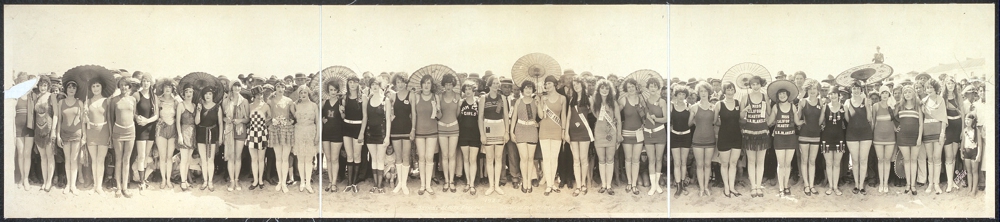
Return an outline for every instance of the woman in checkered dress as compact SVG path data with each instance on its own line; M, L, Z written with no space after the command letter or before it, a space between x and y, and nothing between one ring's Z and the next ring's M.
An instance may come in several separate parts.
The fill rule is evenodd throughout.
M252 102L249 108L250 110L247 138L247 145L252 161L251 167L254 179L249 189L251 190L263 188L262 176L265 164L265 156L268 139L268 121L270 114L270 109L264 98L270 95L274 88L270 84L262 86L255 86L251 91L253 95Z

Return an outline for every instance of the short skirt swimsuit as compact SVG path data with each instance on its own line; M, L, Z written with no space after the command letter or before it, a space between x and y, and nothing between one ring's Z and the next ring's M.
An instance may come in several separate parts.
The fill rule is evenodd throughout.
M789 110L784 110L778 105L776 105L777 110L775 120L775 126L773 132L773 146L775 150L790 150L797 149L799 145L798 137L795 133L796 129L795 124L793 119L795 115L792 110L793 106L789 106Z
M490 97L488 94L484 96L484 101L483 114L483 121L486 138L485 145L502 145L507 142L503 139L508 132L504 122L504 117L507 115L504 110L504 97L498 93L496 97Z
M896 145L901 146L914 146L918 145L917 141L919 137L920 117L923 114L914 109L908 109L902 106L900 111L899 109L898 115L900 124L899 125L900 131L896 133Z
M479 147L483 145L480 137L478 103L478 97L471 104L466 101L466 99L461 99L461 106L459 111L458 122L460 129L458 141L458 146Z
M820 126L820 117L822 104L816 103L818 104L814 106L810 105L808 100L802 100L801 103L805 103L802 110L800 110L801 114L804 119L804 123L801 127L801 129L798 134L799 138L798 139L800 143L807 144L819 144L821 131Z
M363 116L362 103L357 99L344 98L344 123L342 127L343 135L345 137L349 137L357 140L360 133Z
M77 101L72 105L67 105L63 99L60 114L60 136L64 142L74 142L81 141L83 133L82 114L82 101Z
M393 117L390 132L390 140L408 140L412 129L412 104L409 97L411 93L407 92L404 99L400 100L397 95L393 104Z
M260 113L251 111L248 128L248 132L247 145L249 149L260 150L264 150L268 147L267 143L268 137L268 127L266 123L267 120Z
M740 128L740 108L738 100L734 100L734 107L730 107L725 104L725 102L720 102L719 114L720 126L717 144L718 151L728 151L732 149L742 149L742 142Z
M569 122L568 131L571 142L589 142L594 140L592 136L591 128L586 116L590 115L590 110L589 106L583 105L578 105L570 108L567 118L569 118ZM666 134L662 133L662 126L659 133L663 135L661 144L666 142Z
M854 110L853 114L850 117L849 121L847 125L847 130L846 141L856 141L873 140L874 135L871 123L867 116L867 109L869 108L864 105L856 106L852 101L847 105L853 106Z
M895 141L896 136L895 133L896 123L895 119L892 114L893 110L888 107L878 107L875 112L876 114L875 120L876 122L874 130L874 136L873 143L877 145L890 145L895 144L896 140Z
M598 113L597 111L597 118L594 131L595 138L594 147L606 147L617 148L618 138L618 134L619 132L615 124L619 122L613 115L611 106L603 106Z
M692 136L691 127L688 122L690 117L690 107L689 107L683 111L678 111L677 112L675 108L671 108L671 118L670 122L671 126L670 144L670 148L691 148L692 144ZM721 134L721 128L720 131Z
M956 109L946 109L948 121L948 124L945 130L945 140L944 145L948 145L962 142L961 141L961 133L963 125L960 111Z
M638 106L632 104L626 100L622 110L622 117L623 121L622 126L622 130L623 144L642 144L642 142L637 139L641 136L642 122L642 115L640 115Z
M715 117L714 108L705 109L700 105L695 105L695 108L699 110L695 113L694 121L695 129L693 133L692 146L702 148L711 147L715 147L716 139L714 124Z
M148 98L141 92L137 93L139 99L136 105L136 113L140 116L145 118L149 118L153 116L154 112L153 107L154 102L154 98L150 94ZM139 125L136 122L136 141L151 141L155 140L156 130L158 124L155 122L144 125Z
M742 126L743 141L742 142L745 150L754 151L758 151L767 150L770 146L771 139L768 134L768 127L766 124L766 120L764 112L764 100L754 104L749 98L745 101L749 103L745 122Z
M537 144L539 140L538 137L537 109L534 102L530 104L525 104L521 101L517 101L515 107L517 114L517 119L514 127L515 143L522 143Z
M667 141L667 134L664 129L666 128L663 124L655 123L649 120L649 118L643 118L644 144L665 144ZM648 115L652 115L658 118L662 118L664 114L662 108L657 105L658 104L647 102L646 104Z

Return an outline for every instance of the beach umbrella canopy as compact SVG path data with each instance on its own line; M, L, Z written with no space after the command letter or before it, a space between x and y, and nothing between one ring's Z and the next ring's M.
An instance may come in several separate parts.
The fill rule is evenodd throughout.
M357 75L354 71L349 68L342 66L331 66L326 68L321 71L321 77L323 80L323 87L327 86L331 82L335 81L339 81L338 84L341 91L346 91L346 80L351 77L357 77Z
M746 62L735 65L727 70L722 79L723 82L728 81L732 82L737 88L742 89L748 89L749 87L747 84L749 80L754 76L758 76L762 78L767 82L770 82L772 79L770 74L766 68L759 64L750 62Z
M98 83L102 85L101 95L104 97L108 97L112 96L117 88L117 82L112 71L104 67L95 65L84 65L72 68L65 72L63 76L64 83L67 83L71 81L76 82L78 87L75 97L79 99L85 100L93 97L91 87L94 83Z
M201 72L195 72L184 75L178 83L178 90L184 89L186 86L190 85L194 89L195 97L193 101L200 102L202 95L202 90L210 86L216 88L217 93L221 89L225 87L218 78L207 73ZM217 103L221 101L223 97L220 92L215 94L213 100Z
M519 87L525 81L533 81L536 85L536 89L547 76L559 76L563 71L557 61L547 55L540 53L532 53L521 57L514 64L511 71L511 74L514 84Z
M661 87L664 85L663 79L659 73L655 71L647 69L641 69L643 70L638 70L626 76L626 80L630 79L634 79L638 82L637 88L646 93L652 93L658 96L660 92L658 88L655 92L648 92L646 88L647 83L650 79L654 79L658 82Z
M855 81L861 80L866 85L868 85L879 82L889 77L893 72L893 68L887 64L881 63L874 63L872 64L867 64L853 67L842 72L835 78L835 83L841 86L848 87Z
M426 75L431 75L433 84L439 87L442 79L444 75L449 74L456 75L455 71L448 67L440 64L433 64L421 68L412 73L409 79L409 89L419 89L421 79Z

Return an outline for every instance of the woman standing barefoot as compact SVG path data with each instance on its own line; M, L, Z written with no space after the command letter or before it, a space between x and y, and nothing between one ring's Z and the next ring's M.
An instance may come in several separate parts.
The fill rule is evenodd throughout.
M57 103L56 97L50 92L51 80L46 76L41 76L38 81L35 102L33 105L34 115L35 142L41 158L41 165L44 182L40 190L47 192L51 190L54 170L54 145L57 116L53 114L54 110L53 105Z
M86 126L86 142L88 151L92 161L92 175L94 179L94 190L99 195L104 195L103 184L104 179L105 165L103 162L95 160L105 160L110 144L111 137L109 120L111 120L110 103L111 100L105 97L111 95L105 95L103 90L105 86L100 83L96 82L90 85L91 93L92 97L88 98L87 106L84 112L84 122Z
M707 83L701 82L696 85L696 94L698 102L694 103L689 120L689 124L695 126L693 134L692 144L696 162L696 171L698 178L699 192L699 196L711 196L709 178L712 174L711 167L711 162L714 154L717 137L716 127L714 125L715 120L714 105L710 103L710 95L712 91L711 86Z

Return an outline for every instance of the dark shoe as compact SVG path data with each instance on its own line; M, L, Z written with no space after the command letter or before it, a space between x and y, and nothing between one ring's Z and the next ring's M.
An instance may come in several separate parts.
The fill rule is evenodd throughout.
M601 187L598 191L598 193L605 193L606 189L607 188Z
M865 189L860 189L860 194L865 195L867 195L867 193Z
M741 195L741 193L734 191L731 192L734 197L740 197Z
M421 188L423 189L419 189L417 193L419 194L417 195L423 195L425 191L425 189Z
M561 193L561 189L557 188L554 188L552 191L556 193Z
M810 192L808 187L804 187L804 191L803 191L806 196L811 196L811 192Z
M611 189L608 189L607 193L610 195L614 195L615 192Z
M255 190L256 186L257 188L256 184L252 185L251 185L247 188L250 190Z
M861 191L857 188L853 188L852 191L853 194L857 194Z

